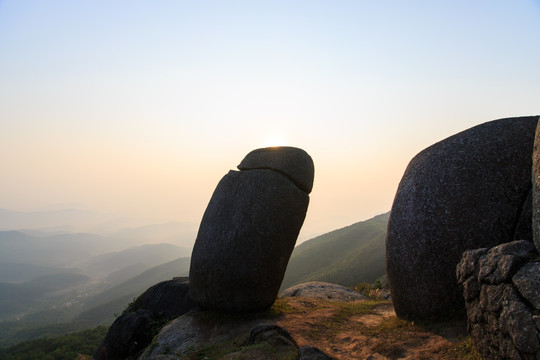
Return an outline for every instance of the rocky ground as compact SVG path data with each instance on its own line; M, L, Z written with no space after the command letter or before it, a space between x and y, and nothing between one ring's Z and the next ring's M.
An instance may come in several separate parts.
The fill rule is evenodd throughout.
M168 356L161 355L142 358L159 359L196 359L200 360L249 359L291 359L297 357L275 347L263 348L256 346L247 346L245 341L254 322L273 323L287 330L299 347L304 345L315 346L333 358L343 360L369 359L373 360L392 359L476 359L480 359L466 333L465 320L417 324L397 318L394 311L391 301L380 299L358 300L347 302L298 296L277 299L271 310L260 317L248 319L244 325L234 320L233 330L243 332L232 341L218 341L196 351L180 354L175 351L168 352ZM231 320L218 321L222 327Z
M418 359L480 359L467 334L464 314L456 320L416 323L397 318L387 289L377 290L369 289L361 293L339 285L320 282L304 283L288 289L274 303L270 309L262 312L250 312L231 314L194 307L180 316L170 317L171 321L157 323L145 318L156 308L163 309L163 303L155 294L160 288L162 294L175 299L170 289L185 291L189 283L174 280L158 284L147 291L133 305L131 311L118 318L94 355L97 360L123 359L158 360L188 359L193 360L233 360L264 359L268 360L329 359L328 357L306 356L306 352L321 351L332 358L345 360ZM145 335L146 343L140 343Z
M391 302L384 300L368 300L346 303L299 297L279 299L274 308L282 309L276 323L288 330L299 346L306 345L316 346L330 356L341 360L366 359L376 360L389 359L481 359L472 348L472 344L466 334L465 321L451 321L436 323L416 324L397 318Z

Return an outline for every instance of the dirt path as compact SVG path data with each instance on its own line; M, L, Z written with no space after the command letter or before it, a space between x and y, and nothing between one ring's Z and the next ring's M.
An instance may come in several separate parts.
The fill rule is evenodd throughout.
M349 360L368 359L372 360L393 359L477 359L469 340L464 341L466 334L465 322L457 321L426 325L420 325L397 318L391 303L387 301L356 301L349 303L343 303L299 297L280 300L284 302L282 315L277 319L277 324L287 329L300 346L305 345L315 346L336 359Z

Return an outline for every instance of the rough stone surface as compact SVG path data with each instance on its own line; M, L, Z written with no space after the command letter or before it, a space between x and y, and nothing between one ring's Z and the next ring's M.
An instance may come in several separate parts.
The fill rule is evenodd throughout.
M190 279L190 295L201 307L228 312L260 311L269 308L273 303L277 295L290 257L306 214L309 201L307 193L303 191L281 172L267 169L252 169L254 170L230 171L218 184L203 216L191 258ZM277 149L271 153L278 159L283 153ZM290 150L284 150L285 156Z
M465 250L493 246L514 240L517 223L530 223L530 219L521 219L527 216L523 210L531 185L532 148L538 117L523 117L492 121L464 131L435 144L421 152L411 160L399 185L392 208L387 232L386 255L387 272L396 313L400 316L413 319L444 316L463 308L463 299L458 288L455 275L456 266Z
M525 265L513 276L512 280L517 289L522 296L536 308L540 309L540 262L532 262Z
M317 299L331 300L334 301L347 302L359 300L365 300L368 298L360 293L340 285L323 282L313 281L290 287L283 292L282 297L292 297L299 296Z
M111 326L93 356L96 360L133 359L147 347L155 334L164 323L191 310L195 305L189 297L189 283L187 278L175 278L171 280L161 282L151 287L138 297Z
M532 211L532 230L534 242L538 250L540 251L540 127L537 127L535 135L532 160L533 164L532 171L532 204L533 202Z
M315 347L305 345L300 347L298 360L333 360L333 359L317 348Z
M479 259L479 267L478 280L483 283L494 284L499 284L507 279L526 262L532 257L536 255L536 249L532 243L524 240L520 240L509 243L498 245L489 250L489 256L485 256Z
M223 314L201 310L194 310L175 319L165 326L154 339L152 345L148 347L140 359L157 359L161 356L172 353L178 356L191 356L199 349L205 348L226 343L231 341L235 341L239 344L245 343L249 336L251 329L263 321L270 323L270 320L259 317L246 317Z
M523 240L499 245L489 250L483 249L466 251L457 267L456 272L459 284L463 286L463 294L467 314L469 332L483 359L540 359L540 335L537 317L540 312L539 294L540 288L540 265L537 251L532 243Z
M254 150L247 155L238 166L238 170L267 169L274 170L284 174L301 189L308 194L312 191L314 176L314 165L312 159L304 150L293 147L271 147L269 148L263 148Z
M197 353L212 348L220 348L224 350L233 343L237 349L223 356L223 359L292 359L296 358L304 360L326 360L333 359L314 347L304 345L299 349L297 344L287 330L277 325L271 320L262 316L240 316L202 310L193 310L167 324L154 339L152 343L138 359L143 360L158 360L167 359L173 354L171 358L192 358ZM265 344L265 347L257 349L258 344Z

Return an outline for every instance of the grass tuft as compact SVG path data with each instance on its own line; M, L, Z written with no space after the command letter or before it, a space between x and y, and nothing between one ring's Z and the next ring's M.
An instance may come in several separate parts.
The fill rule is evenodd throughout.
M448 350L448 354L452 359L469 360L482 360L480 354L478 353L470 336L467 336L464 340L460 341Z

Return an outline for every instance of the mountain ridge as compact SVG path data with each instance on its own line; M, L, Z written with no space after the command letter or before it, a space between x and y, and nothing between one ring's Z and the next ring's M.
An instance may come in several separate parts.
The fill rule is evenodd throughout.
M291 286L304 282L318 280L346 286L353 286L360 282L373 282L385 274L384 261L386 228L390 213L388 212L330 232L304 242L296 247L293 251L281 287L281 291Z

